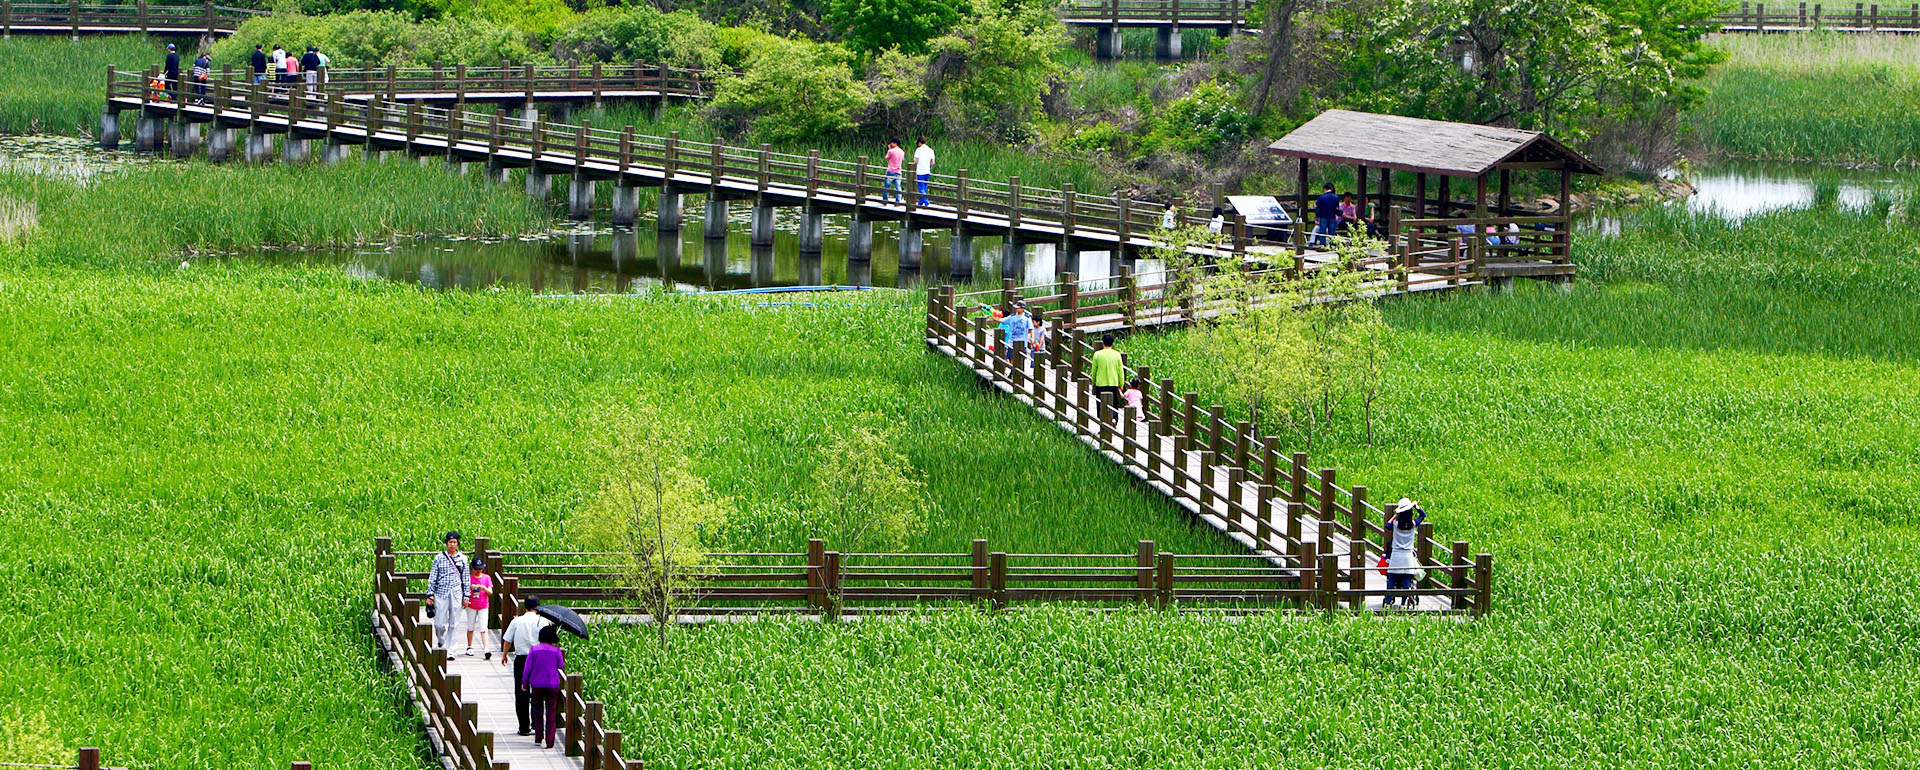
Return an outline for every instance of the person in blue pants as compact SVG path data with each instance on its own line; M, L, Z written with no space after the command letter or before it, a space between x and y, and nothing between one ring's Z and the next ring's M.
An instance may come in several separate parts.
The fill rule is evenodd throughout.
M1316 225L1308 245L1312 247L1324 247L1330 244L1330 237L1336 233L1340 216L1340 200L1331 183L1323 187L1323 192L1316 200L1315 205Z
M930 203L926 196L928 192L932 167L935 160L935 154L933 150L927 143L925 137L920 137L914 155L916 174L917 190L919 194L918 205L925 206Z

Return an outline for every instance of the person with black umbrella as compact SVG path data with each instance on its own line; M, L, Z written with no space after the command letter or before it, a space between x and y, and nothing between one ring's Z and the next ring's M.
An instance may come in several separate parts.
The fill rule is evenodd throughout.
M531 695L531 709L534 743L538 745L544 741L545 748L553 750L560 706L559 697L565 660L564 652L558 645L558 629L550 624L539 630L538 641L529 652L525 666L525 681L522 687Z
M509 623L502 635L502 666L510 666L513 673L515 708L518 726L517 735L524 736L533 734L530 718L531 693L525 686L525 677L527 656L537 644L540 631L550 622L538 612L542 606L538 597L528 596L522 600L523 612Z

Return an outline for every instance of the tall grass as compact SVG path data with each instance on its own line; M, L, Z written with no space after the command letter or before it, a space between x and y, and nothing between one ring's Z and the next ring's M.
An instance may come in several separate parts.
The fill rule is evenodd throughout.
M0 41L0 133L95 134L105 99L106 67L137 69L157 65L164 61L163 39L134 35L95 35L73 42L62 36L17 36ZM175 40L182 45L183 69L192 59L190 39Z
M1823 162L1904 165L1920 164L1920 81L1920 37L1888 35L1805 34L1725 36L1718 41L1732 56L1704 81L1710 95L1690 115L1688 123L1698 139L1714 152L1731 156Z

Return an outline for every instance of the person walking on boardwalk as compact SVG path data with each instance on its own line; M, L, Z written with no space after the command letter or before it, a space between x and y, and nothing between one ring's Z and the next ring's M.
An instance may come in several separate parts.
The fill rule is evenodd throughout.
M1425 512L1415 501L1403 497L1398 501L1386 522L1384 562L1386 562L1388 590L1405 590L1413 588L1421 568L1417 555L1418 526L1424 522ZM1389 596L1382 601L1383 606L1392 606L1397 603L1406 606L1417 606L1417 598Z
M1162 216L1161 223L1161 228L1165 230L1171 230L1175 229L1178 223L1178 214L1175 202L1169 202Z
M513 674L515 707L518 729L516 735L528 736L533 734L530 718L531 691L524 688L527 657L537 644L540 631L550 625L548 620L534 611L542 604L537 597L527 596L522 601L523 612L508 624L502 635L502 665L510 668Z
M1339 196L1335 193L1333 185L1328 184L1323 187L1323 192L1315 201L1316 226L1308 246L1326 247L1329 243L1329 238L1335 234L1338 224L1340 204Z
M883 186L883 202L891 202L904 203L902 170L905 154L898 139L888 141L888 148L885 154L886 171Z
M203 50L195 60L190 73L190 77L193 83L193 92L196 103L205 103L211 72L211 66L210 55Z
M253 74L253 82L257 84L264 83L267 77L269 61L262 44L256 44L250 59L250 63Z
M451 641L457 620L470 592L471 576L468 562L459 551L461 538L459 531L449 531L443 539L445 549L435 555L428 579L426 603L432 616L435 646L445 650Z
M1213 236L1220 236L1223 231L1225 223L1225 215L1222 207L1216 206L1212 208L1212 215L1207 226L1209 233Z
M929 205L928 194L932 169L936 158L934 150L928 145L925 138L920 137L914 155L916 167L916 177L918 196L918 205L923 206Z
M1003 333L1003 355L1010 362L1019 362L1016 353L1025 353L1029 345L1029 334L1032 329L1032 322L1023 303L1016 303L1013 308L1013 312L1002 320L1000 327Z
M303 75L307 92L311 94L317 90L320 62L317 46L309 45L300 59L299 69Z
M471 572L469 597L462 613L466 630L466 649L464 655L470 657L474 654L473 636L476 630L481 634L483 659L491 659L492 649L488 643L490 631L488 627L490 596L493 586L492 577L486 573L484 559L479 555L475 555L470 562Z
M1121 353L1114 348L1114 337L1110 332L1102 336L1099 349L1091 356L1091 378L1095 396L1110 403L1119 398L1124 375L1124 363Z
M559 697L564 666L564 651L558 647L558 629L550 624L539 629L536 643L526 657L524 681L520 688L528 692L530 698L534 744L554 749L560 702Z
M1128 383L1126 388L1120 395L1130 416L1136 422L1145 422L1144 407L1144 381L1139 378L1135 378Z
M166 46L166 55L164 65L164 76L167 89L177 103L180 92L181 68L180 58L175 45L169 42Z

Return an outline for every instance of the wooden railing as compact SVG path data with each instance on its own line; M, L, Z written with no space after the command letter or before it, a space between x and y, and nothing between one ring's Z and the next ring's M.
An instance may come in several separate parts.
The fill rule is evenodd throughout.
M863 155L851 162L821 157L816 149L804 155L773 152L766 143L756 148L681 139L676 131L664 137L635 133L630 125L618 131L553 121L506 118L500 111L479 112L377 100L352 105L335 93L223 79L211 83L205 107L222 111L223 119L257 121L268 117L298 122L304 131L349 132L359 141L368 133L444 152L451 144L490 154L506 151L529 154L547 163L658 177L680 187L728 187L733 194L776 193L806 199L829 196L839 205L884 206L885 169ZM1057 189L1025 185L1017 176L1004 181L975 179L964 168L955 174L932 174L926 194L917 193L913 177L904 179L904 213L909 217L936 212L957 222L1040 232L1050 239L1128 244L1129 249L1150 245L1161 224L1159 207L1138 206L1127 196L1083 194L1069 185ZM145 74L112 70L107 85L108 109L169 110L194 105L191 89L178 95L149 88ZM1217 253L1245 255L1249 242L1245 218L1236 215ZM1190 226L1205 225L1204 217L1188 214L1179 223Z
M394 552L389 537L376 540L374 559L374 621L380 641L386 646L407 684L427 726L439 737L442 749L456 770L505 770L507 763L494 761L494 734L478 729L477 704L463 699L460 676L446 674L447 652L432 645L432 626L419 622L423 593L412 590L414 580L424 585L426 572L399 572L396 567L397 558L432 558L433 552ZM483 552L487 547L485 538L480 538L477 545Z
M159 3L139 2L119 4L78 3L23 3L12 0L0 0L0 34L19 32L56 32L64 29L73 35L97 31L219 34L230 33L246 20L268 12L216 5L210 0L200 3Z
M333 68L326 70L322 89L339 94L392 99L409 95L436 94L464 101L468 94L482 94L493 97L518 95L530 101L543 94L563 93L577 94L597 100L609 92L648 92L668 97L709 98L714 90L713 73L704 70L660 66L637 62L618 66L597 63L584 67L578 64L562 65L506 64L484 67L466 65L370 69ZM223 80L239 80L230 69L223 71Z
M1859 3L1782 3L1776 4L1741 2L1738 10L1731 10L1714 18L1722 30L1732 32L1794 31L1820 29L1844 32L1920 32L1920 3L1897 4Z
M1178 26L1182 24L1227 25L1238 27L1248 22L1253 3L1249 0L1065 0L1059 8L1058 15L1065 23L1080 25L1159 25Z
M1072 321L1080 311L1107 317L1137 301L1138 287L1122 286L1085 290L1069 275L1058 284L1016 288L1009 279L999 292L961 295L948 286L929 293L925 339L929 347L957 359L996 388L1014 395L1159 491L1260 555L1316 566L1328 585L1343 579L1342 599L1389 595L1365 588L1365 570L1373 568L1384 544L1384 512L1370 501L1366 486L1340 487L1332 467L1310 472L1306 453L1285 453L1277 439L1245 420L1229 421L1224 405L1201 408L1197 393L1178 391L1171 379L1154 380L1148 367L1124 367L1127 379L1145 382L1142 413L1130 415L1092 398L1087 374L1093 349L1079 327L1048 336L1047 346L1025 364L1023 351L1011 362L991 347L996 330L969 317L969 298L987 298L1009 311L1016 299L1042 308L1041 317ZM1467 541L1442 544L1433 538L1430 524L1421 524L1416 551L1422 564L1432 564L1435 552L1447 554L1416 589L1446 589L1465 602L1452 606L1485 613L1490 599L1489 584L1471 575L1490 575L1491 555L1482 553L1469 560ZM1089 298L1113 297L1115 301L1063 310L1048 304L1080 302ZM1342 570L1333 551L1344 542L1346 566ZM1309 540L1301 532L1307 525L1316 536Z

